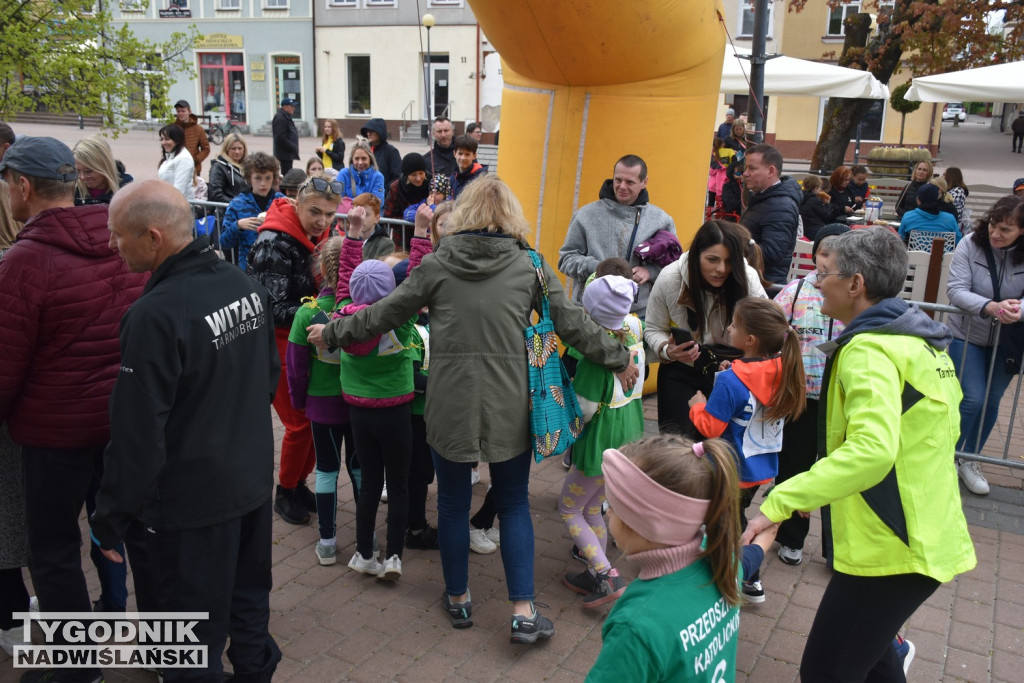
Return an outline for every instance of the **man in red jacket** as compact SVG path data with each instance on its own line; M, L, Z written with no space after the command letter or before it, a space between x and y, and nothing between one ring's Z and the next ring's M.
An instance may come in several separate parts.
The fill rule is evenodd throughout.
M109 244L107 205L74 206L75 162L69 147L50 137L19 137L0 162L0 175L9 187L14 218L26 222L19 238L0 262L0 336L5 346L0 358L0 421L7 421L13 440L22 447L23 478L29 568L42 611L88 612L93 609L81 564L81 537L78 520L91 483L102 470L103 451L109 437L108 401L120 365L119 327L122 316L141 293L147 276L131 273ZM61 670L60 681L97 681L99 670Z

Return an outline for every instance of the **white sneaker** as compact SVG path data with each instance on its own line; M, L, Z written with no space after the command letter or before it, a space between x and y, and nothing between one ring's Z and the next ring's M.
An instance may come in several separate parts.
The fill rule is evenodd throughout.
M784 563L793 566L800 565L802 561L802 549L791 548L780 544L778 551L778 558Z
M496 546L500 546L500 529L496 527L492 527L485 530L484 529L484 533L489 540Z
M478 467L471 470L471 485L475 486L480 483L481 479Z
M980 470L979 463L972 461L961 461L957 468L959 477L969 491L977 495L985 495L989 494L990 490L989 484Z
M363 558L357 550L349 562L348 567L358 572L370 575L377 576L381 573L382 566L377 560L375 555L367 559Z
M489 554L493 553L497 550L497 546L487 535L485 530L481 529L471 528L469 533L470 549L479 554Z
M402 576L401 561L398 555L395 554L386 559L380 567L378 575L378 580L396 581Z
M30 596L29 611L32 612L39 613L40 611L39 604L37 596Z
M14 656L14 646L18 644L26 644L25 635L25 626L16 626L6 630L0 629L0 647L9 655Z
M388 497L387 484L385 480L380 498L381 503L388 503Z

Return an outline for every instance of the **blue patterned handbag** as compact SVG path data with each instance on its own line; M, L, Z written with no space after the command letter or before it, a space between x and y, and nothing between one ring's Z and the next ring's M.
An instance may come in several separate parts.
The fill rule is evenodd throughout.
M558 342L549 311L549 293L541 259L537 252L531 249L529 253L539 282L542 295L540 317L536 324L524 330L528 362L528 372L531 439L535 458L538 463L548 456L561 454L575 442L583 432L584 422L571 379L558 354Z

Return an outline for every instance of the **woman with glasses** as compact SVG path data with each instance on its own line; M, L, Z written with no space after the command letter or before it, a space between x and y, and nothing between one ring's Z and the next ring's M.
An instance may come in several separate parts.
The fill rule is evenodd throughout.
M689 417L688 401L699 391L709 396L714 380L714 372L695 364L701 356L701 347L707 344L728 344L727 326L731 323L734 305L745 296L767 297L757 272L744 260L744 247L750 240L750 234L744 227L728 221L712 220L702 225L683 257L664 268L651 293L647 308L645 340L661 363L658 375L658 422L661 433L673 432L694 438L701 438ZM674 328L691 337L686 340L672 336Z
M109 204L116 191L133 180L132 176L124 172L124 168L114 158L110 147L106 140L97 135L80 140L73 149L73 153L78 178L75 190L75 205L94 204Z
M315 455L310 424L304 413L292 407L288 391L285 355L288 335L295 315L305 297L315 297L318 291L312 268L312 260L314 249L334 220L342 190L339 183L315 177L306 181L298 191L296 199L278 198L273 201L262 224L258 228L258 237L248 256L248 274L268 290L282 370L273 404L286 431L282 441L279 478L274 507L278 514L291 523L305 524L309 519L309 514L316 511L315 496L305 483L315 464Z
M960 407L960 438L957 450L976 453L983 449L997 419L1000 402L1014 375L1009 374L1004 359L997 358L987 390L989 366L998 348L998 323L1009 324L1020 321L1024 286L1024 205L1020 197L1006 196L997 201L968 237L958 242L950 268L948 297L951 304L965 311L965 315L949 315L946 321L954 335L949 351L960 378L963 397ZM977 462L961 460L958 464L958 473L968 490L977 495L987 495L991 489Z

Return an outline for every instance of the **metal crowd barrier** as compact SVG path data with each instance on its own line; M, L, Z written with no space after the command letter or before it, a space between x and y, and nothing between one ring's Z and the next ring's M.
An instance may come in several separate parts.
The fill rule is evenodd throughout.
M1024 374L1017 374L1015 382L1011 379L1011 385L1015 384L1002 449L1001 457L983 454L982 450L991 453L997 451L993 446L993 437L997 433L994 427L988 443L984 449L980 448L981 429L973 444L963 444L963 450L956 450L956 456L961 459L1006 466L1013 468L1024 469L1024 458L1021 453L1015 453L1011 459L1010 449L1016 421L1017 411ZM993 410L999 411L1001 406L1007 399L1009 391L1005 393L999 405L992 406L988 405L987 397L995 372L1004 372L1004 368L997 367L997 354L992 353L986 372L985 396L986 400L978 417L979 423L983 423L987 412ZM948 314L964 314L963 310L953 306L923 302L910 302L925 311L932 312L935 320L944 321ZM964 330L965 338L969 338L972 325L984 325L992 330L991 340L998 340L1001 326L998 322L993 326L987 324L974 315L966 314L964 318L966 329ZM958 380L962 380L967 349L966 343L963 354L958 360L961 369L957 372ZM997 420L996 427L1001 424Z
M215 217L215 224L211 232L214 244L218 244L224 215L228 203L199 200L189 200L197 219L209 216ZM415 224L401 219L381 218L379 223L390 226L391 233L393 240L397 231L401 233L401 243L404 249L408 251ZM347 214L337 212L335 228L341 230L341 234L344 234L344 226L347 222ZM233 262L238 262L233 250L227 250L224 257Z

